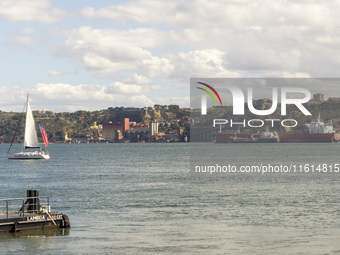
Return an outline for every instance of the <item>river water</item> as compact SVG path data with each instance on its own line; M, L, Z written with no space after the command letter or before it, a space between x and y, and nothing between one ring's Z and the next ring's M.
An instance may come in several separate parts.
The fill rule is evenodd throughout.
M178 143L166 144L50 144L49 149L52 158L48 161L22 161L8 160L6 154L9 145L0 145L0 198L25 197L27 189L38 189L41 196L49 196L52 210L69 215L72 229L68 230L22 232L14 234L0 234L1 254L329 254L340 253L340 173L326 174L253 175L249 174L234 174L221 178L203 178L191 175L189 169L189 144ZM267 155L262 161L277 163L278 156L287 160L293 157L302 159L311 157L310 151L321 151L311 156L325 162L336 161L340 154L340 144L307 145L303 144L291 144L273 148L279 145L259 144L252 144L252 155L244 158L250 161L262 155ZM249 145L237 145L230 149L230 144L219 145L209 144L202 144L199 149L208 153L215 146L220 146L219 152L228 147L233 155L230 160L236 159L238 155L244 155ZM20 150L20 145L14 145L13 151Z

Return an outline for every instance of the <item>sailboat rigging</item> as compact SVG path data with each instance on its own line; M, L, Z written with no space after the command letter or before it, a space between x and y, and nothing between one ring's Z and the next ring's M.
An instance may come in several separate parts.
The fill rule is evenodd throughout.
M8 151L8 159L49 159L50 156L47 150L48 140L46 132L44 128L39 124L45 144L45 149L41 148L38 142L37 132L36 130L35 123L32 112L29 102L29 95L27 95L26 108L26 112L25 133L23 145L22 152L11 154L9 152L12 146L16 132L18 128L18 126L16 130L12 142ZM20 124L20 119L18 124Z

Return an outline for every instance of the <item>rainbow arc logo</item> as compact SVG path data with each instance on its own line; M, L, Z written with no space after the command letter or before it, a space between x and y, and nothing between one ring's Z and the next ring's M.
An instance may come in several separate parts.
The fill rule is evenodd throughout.
M202 115L206 115L207 111L207 99L206 94L203 94L201 98L201 113ZM220 97L216 90L211 86L205 83L201 82L195 82L202 85L210 89L217 97L219 101L221 106L222 106L222 102ZM217 105L217 103L213 94L208 90L204 88L198 87L196 88L199 89L207 93L213 100L215 104L216 107Z

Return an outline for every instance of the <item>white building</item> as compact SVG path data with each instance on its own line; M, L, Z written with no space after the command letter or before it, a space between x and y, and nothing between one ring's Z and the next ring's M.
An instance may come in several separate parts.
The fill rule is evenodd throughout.
M150 136L157 135L158 133L158 125L159 125L157 121L155 122L150 122L149 125L149 134Z

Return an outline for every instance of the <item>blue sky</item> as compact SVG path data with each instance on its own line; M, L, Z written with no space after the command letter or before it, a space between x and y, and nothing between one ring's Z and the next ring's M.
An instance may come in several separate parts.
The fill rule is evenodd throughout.
M1 73L0 86L0 110L11 111L20 111L25 100L26 93L30 93L32 108L56 111L97 110L118 106L152 106L156 104L178 104L182 107L189 107L189 83L191 77L224 78L247 77L339 77L340 19L337 12L340 6L339 1L271 1L249 0L209 1L174 1L138 0L129 1L39 0L0 0L0 29L1 33L0 62Z

